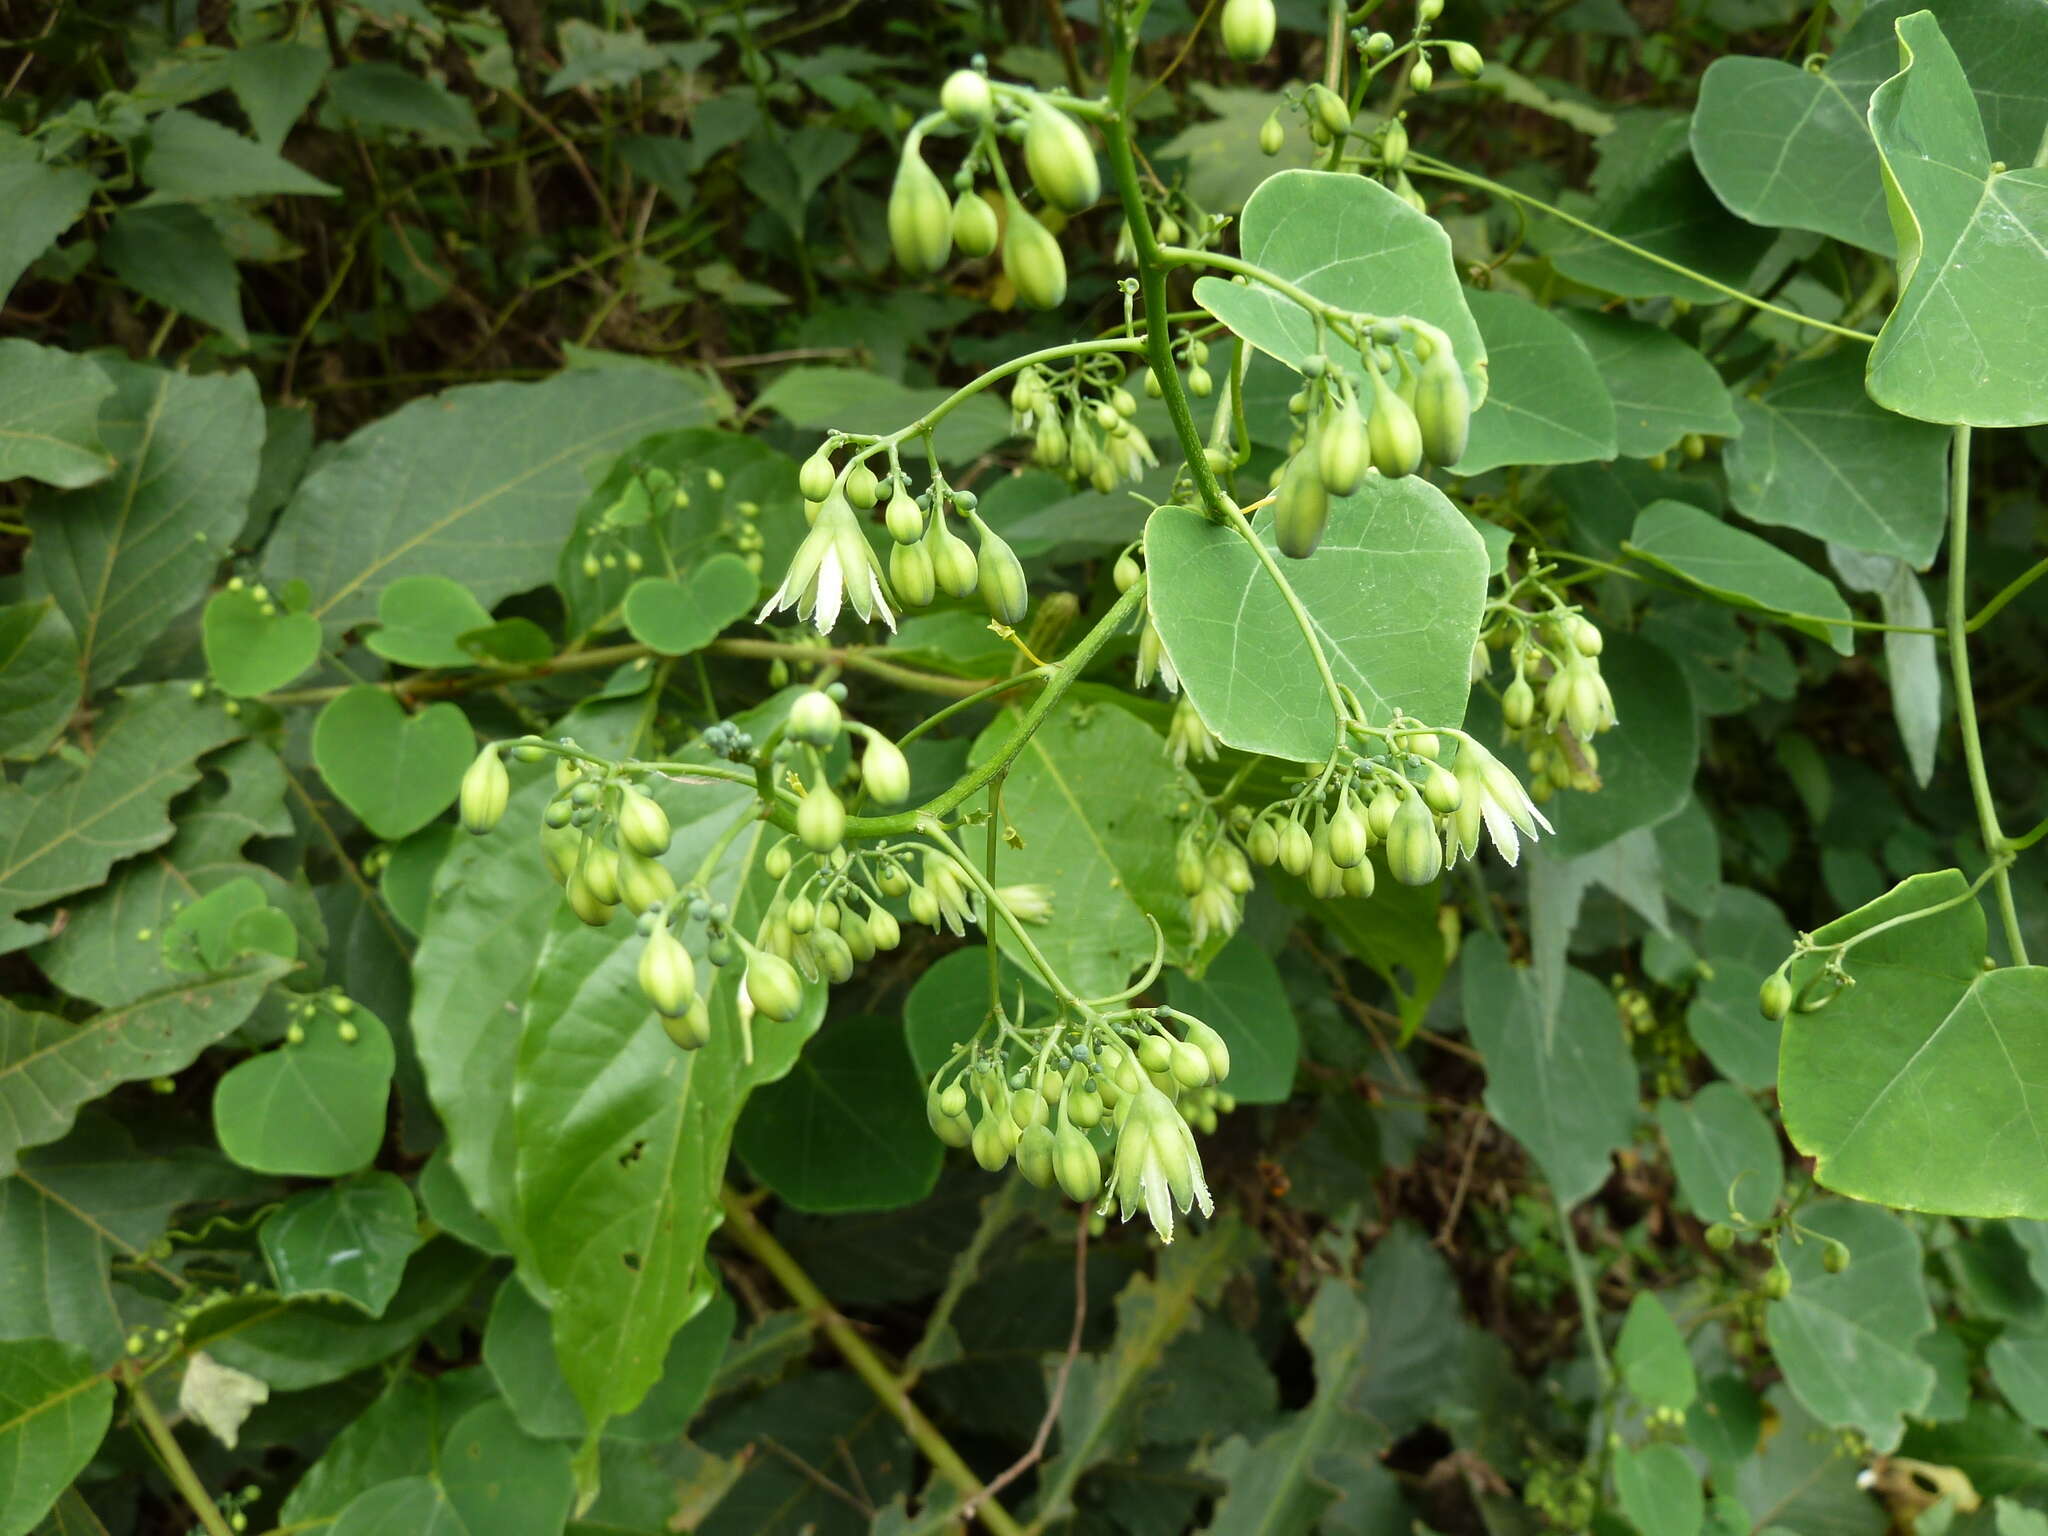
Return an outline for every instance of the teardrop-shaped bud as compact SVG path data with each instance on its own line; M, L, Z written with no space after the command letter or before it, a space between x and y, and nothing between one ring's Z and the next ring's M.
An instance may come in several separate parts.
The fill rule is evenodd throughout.
M1276 9L1273 0L1226 0L1220 19L1220 30L1226 51L1233 60L1242 63L1255 63L1264 58L1273 45L1277 23Z
M1415 411L1387 383L1382 375L1374 372L1372 384L1373 400L1368 432L1373 464L1387 478L1399 478L1413 473L1422 463L1422 442Z
M1339 497L1351 495L1359 488L1371 463L1371 452L1366 423L1354 404L1347 400L1341 406L1333 405L1325 411L1318 428L1316 445L1317 465L1323 485L1330 495Z
M1348 793L1343 796L1327 824L1327 849L1330 859L1341 869L1351 868L1363 861L1369 850L1369 838L1366 823L1353 804Z
M1039 98L1030 109L1024 144L1025 160L1034 185L1050 205L1072 215L1099 200L1101 187L1098 162L1084 130L1067 113Z
M986 257L995 250L1000 240L1000 223L994 210L983 196L970 189L961 193L954 204L952 214L952 240L963 255L972 258Z
M1018 1139L1014 1155L1019 1171L1028 1182L1039 1188L1049 1187L1054 1179L1055 1137L1051 1129L1043 1124L1034 1124L1024 1129Z
M1054 1171L1061 1189L1070 1199L1082 1204L1090 1203L1099 1197L1103 1185L1099 1155L1085 1134L1073 1124L1063 1123L1055 1138Z
M683 1014L673 1017L664 1015L662 1019L664 1029L673 1043L683 1050L697 1050L709 1043L712 1033L709 1012L701 998L693 998Z
M658 803L642 791L629 787L623 791L617 819L617 828L622 845L647 858L656 858L668 850L672 836L669 819Z
M870 794L879 802L886 805L900 804L909 797L911 780L909 764L901 750L887 738L876 735L870 737L861 761L862 782Z
M744 983L747 995L758 1013L776 1022L789 1022L801 1011L803 998L802 982L793 967L779 957L759 950L749 951Z
M1426 885L1435 880L1441 871L1443 852L1438 836L1435 818L1419 793L1412 793L1403 798L1394 816L1387 837L1386 854L1389 870L1400 883L1412 886Z
M884 521L891 536L899 545L916 543L924 534L924 516L916 501L900 482L886 509Z
M597 901L608 906L617 904L621 898L618 855L612 848L593 842L585 852L581 870L581 879Z
M900 266L913 277L929 276L942 269L951 251L953 210L942 183L927 164L914 141L906 146L888 201L887 222L893 251Z
M947 527L945 519L934 515L927 530L924 546L929 554L937 585L950 596L963 599L974 594L978 587L979 573L973 549Z
M1431 463L1447 467L1461 459L1468 443L1471 412L1470 392L1455 358L1447 346L1438 346L1421 368L1415 403L1415 414L1423 453Z
M485 748L465 772L459 794L459 815L463 827L473 834L482 835L491 831L502 819L509 801L510 789L509 776L497 748L494 744Z
M637 971L640 987L654 1007L665 1016L676 1017L685 1014L696 1000L694 966L687 949L667 927L657 927L644 943Z
M843 803L828 785L820 784L811 789L799 804L796 815L798 837L814 852L829 853L843 843L846 818Z
M1315 551L1328 523L1329 495L1314 454L1305 449L1289 459L1274 497L1274 532L1280 552L1292 558L1305 559Z
M663 865L627 848L618 854L619 883L622 902L637 916L657 906L666 907L673 905L679 893L674 878Z
M993 113L993 95L987 78L973 69L961 69L953 72L941 86L940 106L955 122L965 126L976 126L988 122Z
M1008 542L981 524L977 524L979 546L976 556L980 594L992 617L999 623L1013 628L1023 622L1029 607L1029 588L1021 562Z
M800 695L790 706L786 733L793 740L820 748L829 747L838 737L842 723L841 713L835 700L822 689L812 689Z
M929 604L935 595L936 585L931 558L922 542L906 544L895 544L891 549L889 565L891 584L896 594L906 607L920 608Z

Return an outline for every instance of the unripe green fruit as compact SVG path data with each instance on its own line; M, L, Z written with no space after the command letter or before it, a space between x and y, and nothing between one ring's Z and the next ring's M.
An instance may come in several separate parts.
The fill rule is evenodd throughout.
M1409 139L1405 126L1398 118L1388 124L1381 139L1381 164L1388 169L1398 169L1405 161L1409 145Z
M980 546L976 556L980 594L992 617L999 623L1013 628L1023 622L1029 607L1029 588L1021 563L1009 543L984 527L980 531Z
M681 1016L662 1015L663 1027L672 1042L683 1050L697 1050L709 1043L711 1036L711 1023L708 1009L700 998L693 998Z
M1351 124L1351 113L1343 98L1320 83L1310 85L1307 93L1312 123L1321 127L1325 133L1333 137L1347 132Z
M892 805L901 803L909 797L911 782L910 768L904 754L893 742L881 737L871 737L861 762L862 781L870 794L880 803Z
M604 927L616 912L616 905L598 900L583 876L572 874L567 881L566 892L569 905L578 919L591 927Z
M640 988L657 1010L668 1018L685 1014L696 1000L694 967L687 949L666 927L657 927L644 943L637 970Z
M996 249L1000 239L1000 224L995 212L986 199L970 189L961 193L954 204L952 214L952 240L963 255L972 258L986 257Z
M1299 822L1289 821L1281 833L1280 866L1290 874L1299 877L1305 874L1311 865L1314 854L1313 839Z
M923 608L933 600L936 585L931 558L922 543L894 544L891 550L889 565L891 584L896 594L906 607Z
M1368 36L1365 43L1365 51L1369 58L1376 60L1383 58L1393 50L1394 40L1390 33L1383 31L1375 31Z
M1477 79L1483 71L1484 61L1479 50L1468 42L1455 40L1445 43L1445 56L1456 72L1467 79Z
M1277 18L1273 0L1226 0L1220 20L1220 31L1226 51L1233 60L1242 63L1254 63L1264 58L1271 48L1275 37Z
M1349 869L1361 863L1370 849L1366 823L1353 807L1347 794L1326 825L1326 847L1329 858L1340 868Z
M1824 1270L1830 1274L1840 1274L1848 1268L1851 1262L1851 1253L1847 1246L1837 1239L1829 1238L1825 1243L1822 1253L1822 1262Z
M820 688L801 694L792 704L788 715L787 734L793 740L821 748L830 746L838 737L842 723L840 710L835 700Z
M1707 1226L1703 1239L1712 1250L1725 1253L1733 1247L1737 1239L1736 1231L1727 1224L1718 1222Z
M844 493L851 505L860 510L867 510L873 507L879 495L879 483L873 470L864 462L853 465L847 472Z
M885 521L890 536L899 544L914 544L922 537L924 530L923 513L914 500L900 484L886 508Z
M1419 794L1411 794L1403 798L1387 834L1386 856L1390 872L1402 884L1416 886L1429 884L1437 878L1442 866L1443 850L1437 834L1435 819Z
M608 906L615 905L621 900L618 856L614 849L594 843L586 850L581 871L581 879L596 900Z
M1759 1288L1765 1298L1772 1301L1783 1300L1792 1290L1792 1277L1788 1268L1781 1261L1774 1264L1763 1278Z
M1440 347L1422 367L1417 385L1414 412L1420 433L1422 450L1430 462L1446 468L1461 459L1468 443L1471 412L1470 392L1455 358L1447 347Z
M1072 215L1097 202L1101 190L1099 166L1085 132L1063 111L1040 98L1031 106L1024 142L1025 161L1033 183L1051 206Z
M509 777L496 746L484 748L465 772L459 793L459 812L462 825L472 834L481 835L490 832L501 821L507 807L510 791Z
M1072 1125L1063 1125L1055 1138L1054 1169L1059 1185L1068 1198L1082 1204L1093 1202L1101 1194L1102 1182L1099 1156L1086 1136Z
M1328 524L1329 494L1314 455L1305 450L1290 459L1282 475L1274 500L1274 528L1276 541L1283 555L1303 560L1314 553Z
M1351 495L1359 488L1371 463L1371 449L1365 421L1352 403L1347 402L1340 407L1333 406L1325 411L1318 429L1316 448L1317 465L1323 485L1330 495L1340 497Z
M775 1022L789 1022L801 1011L803 996L801 979L791 965L777 956L757 950L749 954L744 983L747 995L757 1012Z
M1787 977L1781 972L1775 972L1764 981L1759 992L1759 1008L1764 1017L1774 1022L1783 1020L1790 1012L1793 1002L1792 987Z
M930 276L942 268L949 257L952 239L952 206L943 186L912 143L903 155L887 204L887 221L893 252L899 264L912 277Z
M1425 60L1417 60L1408 73L1409 86L1418 93L1427 92L1433 84L1434 75L1432 66Z
M672 833L668 817L653 799L637 789L627 788L623 793L617 819L617 828L621 842L628 848L646 858L655 858L666 852L671 843Z
M1373 400L1368 432L1373 463L1384 477L1397 478L1412 474L1422 463L1422 440L1415 412L1387 383L1383 376L1375 373L1372 382Z
M1034 1124L1024 1129L1018 1139L1014 1155L1018 1170L1028 1182L1039 1188L1049 1188L1054 1178L1055 1140L1053 1132L1044 1124Z
M1517 676L1502 693L1501 707L1503 720L1512 729L1519 730L1527 726L1533 717L1535 706L1534 692L1524 678Z
M940 105L950 118L964 126L976 126L987 122L993 114L993 95L987 79L977 71L970 69L959 69L949 76L940 90Z
M830 495L836 484L836 472L828 455L821 449L805 461L799 470L799 491L806 501L821 503Z
M1451 772L1440 766L1433 766L1425 778L1422 788L1422 796L1430 810L1440 815L1449 815L1458 809L1463 797L1459 781Z
M828 853L843 843L846 817L843 805L830 786L820 784L804 796L797 809L796 820L799 838L815 853Z
M1002 257L1004 269L1022 302L1036 309L1054 309L1064 301L1067 284L1066 266L1058 242L1039 221L1013 201L1010 207Z
M619 885L623 903L637 916L657 906L667 907L674 903L679 893L675 880L663 865L629 849L618 854Z

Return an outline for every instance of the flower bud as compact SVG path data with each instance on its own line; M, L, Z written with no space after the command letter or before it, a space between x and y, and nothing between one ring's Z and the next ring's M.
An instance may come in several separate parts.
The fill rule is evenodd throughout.
M1261 151L1268 156L1277 155L1285 146L1285 129L1277 111L1268 116L1261 125L1258 141ZM1153 386L1148 374L1148 393Z
M1054 1180L1055 1140L1053 1131L1042 1123L1035 1123L1024 1129L1019 1136L1015 1151L1015 1158L1019 1171L1027 1181L1039 1188L1049 1187Z
M861 775L864 786L878 802L888 805L900 804L909 797L911 784L910 768L902 751L884 736L869 736L867 747L861 761Z
M629 787L623 791L617 819L617 829L622 845L650 860L667 852L672 835L669 819L658 803L642 791Z
M1484 61L1480 51L1470 43L1460 40L1445 43L1445 53L1447 60L1458 74L1468 79L1477 79L1483 70Z
M940 105L949 117L962 126L978 126L989 121L993 113L993 96L987 79L976 70L960 69L948 76L940 91Z
M1781 1021L1789 1014L1793 1003L1793 994L1791 984L1782 969L1771 974L1760 987L1759 996L1760 1011L1765 1018L1774 1022Z
M1520 730L1529 724L1535 712L1535 700L1533 691L1526 680L1518 675L1503 692L1501 700L1501 710L1504 723L1511 729Z
M1100 174L1095 154L1083 129L1065 112L1040 98L1030 107L1024 143L1025 160L1034 185L1050 205L1070 215L1094 204L1100 196Z
M1220 19L1220 30L1225 49L1231 59L1240 63L1255 63L1263 59L1272 47L1276 32L1277 18L1273 0L1226 0Z
M1200 1088L1210 1080L1210 1069L1206 1054L1198 1047L1185 1041L1174 1043L1170 1050L1170 1070L1176 1082L1186 1089Z
M846 816L843 804L831 788L821 783L810 790L799 804L796 815L798 837L815 853L829 853L843 842Z
M1340 799L1339 805L1326 824L1326 847L1329 859L1340 868L1350 869L1363 861L1369 850L1368 826L1353 805L1349 794L1345 793Z
M618 854L617 868L621 899L628 909L637 916L657 906L666 907L673 905L679 893L675 880L663 865L627 848Z
M1067 286L1067 272L1063 254L1056 238L1015 200L1009 204L1007 228L1003 239L1003 267L1021 301L1030 307L1049 310L1063 303Z
M935 515L928 526L923 546L929 554L937 586L955 598L965 598L975 593L980 578L973 550L947 527L945 519Z
M712 1034L709 1012L702 999L693 996L681 1015L661 1015L663 1027L672 1042L682 1049L694 1051L709 1043Z
M1387 383L1383 376L1375 372L1372 381L1373 405L1368 427L1368 435L1373 463L1383 476L1399 478L1413 473L1422 462L1422 441L1415 412Z
M930 276L944 267L951 250L953 217L952 207L941 182L922 157L915 140L906 146L887 204L887 223L894 255L906 273L914 277Z
M1439 815L1447 815L1457 810L1462 802L1463 794L1458 778L1440 765L1433 765L1424 779L1421 794L1429 809Z
M640 988L657 1011L668 1017L682 1016L696 1000L694 967L687 949L667 927L658 926L643 945L637 972Z
M1000 1171L1008 1162L1009 1148L1001 1133L998 1117L985 1113L976 1123L971 1134L970 1142L975 1159L984 1170L992 1173Z
M1314 454L1305 449L1288 460L1276 492L1274 504L1274 534L1280 551L1291 558L1304 559L1314 553L1327 526L1329 507L1328 492Z
M1710 1248L1718 1252L1726 1252L1733 1247L1737 1239L1736 1231L1729 1224L1716 1222L1705 1228L1704 1237L1705 1241Z
M1251 857L1261 865L1269 867L1279 861L1281 849L1280 834L1270 821L1260 820L1253 825L1247 836L1247 847Z
M924 517L915 500L900 480L886 510L885 521L889 533L896 543L905 545L917 543L924 534Z
M787 1022L795 1018L802 1008L803 996L802 982L793 967L778 956L757 949L748 951L744 987L747 997L757 1012L775 1022Z
M1371 463L1371 451L1366 423L1352 401L1325 411L1317 433L1316 447L1317 465L1323 485L1331 496L1350 496L1359 488Z
M935 595L936 585L931 558L922 543L893 545L889 563L891 584L898 598L907 607L920 608L929 604Z
M589 926L602 927L610 921L616 910L616 904L600 901L592 891L583 873L574 873L567 879L566 892L569 905L577 918Z
M1022 564L1007 541L977 521L976 526L979 542L976 558L979 592L992 618L998 623L1013 628L1022 623L1028 612L1030 595Z
M594 898L606 906L617 905L622 895L619 882L619 861L617 853L609 847L593 842L587 848L582 862L581 878Z
M1409 71L1408 80L1411 89L1419 94L1427 92L1433 86L1434 74L1433 69L1426 59L1418 59Z
M1430 462L1447 467L1461 459L1468 443L1471 412L1470 392L1453 353L1447 345L1438 345L1422 368L1417 382L1414 412L1423 452Z
M1412 886L1426 885L1435 880L1441 871L1443 851L1438 838L1435 819L1419 793L1411 793L1401 801L1388 833L1386 855L1390 871L1399 882Z
M820 748L830 747L838 737L842 723L840 710L835 700L821 689L813 689L799 696L791 705L788 716L787 735L793 740Z
M1086 1135L1072 1124L1063 1123L1055 1137L1053 1160L1054 1171L1061 1190L1072 1200L1084 1204L1094 1201L1101 1194L1102 1178L1099 1157Z
M1827 1238L1822 1249L1822 1262L1824 1270L1829 1274L1840 1274L1850 1266L1852 1255L1848 1247L1838 1239Z
M1351 125L1351 113L1343 98L1319 82L1308 86L1307 97L1312 119L1333 137L1347 132Z
M985 198L970 189L961 193L953 205L951 224L952 242L965 257L982 258L994 252L1000 240L1000 223L994 210Z
M566 827L544 826L540 834L544 865L550 877L560 884L565 883L573 870L581 842L580 834Z
M1299 822L1290 820L1281 831L1279 862L1285 871L1297 877L1303 876L1309 870L1314 854L1313 839Z
M509 776L497 748L494 744L482 750L463 776L459 797L459 815L463 827L472 834L481 835L491 832L502 819L508 804L510 792Z

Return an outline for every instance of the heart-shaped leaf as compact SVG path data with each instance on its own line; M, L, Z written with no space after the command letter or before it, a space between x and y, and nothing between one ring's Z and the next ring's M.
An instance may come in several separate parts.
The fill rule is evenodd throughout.
M360 1307L372 1317L381 1317L399 1288L408 1257L421 1245L417 1210L411 1192L394 1174L373 1172L353 1181L303 1192L291 1198L263 1222L259 1239L282 1295L338 1296Z
M554 653L554 646L546 631L533 621L522 617L511 617L464 632L457 637L459 645L469 654L471 660L489 665L529 666L548 660Z
M247 587L218 591L206 606L202 622L203 646L210 672L224 693L249 698L281 687L304 672L318 658L322 637L321 624L307 613L284 611L279 604Z
M475 754L475 741L465 716L457 706L443 701L409 717L388 691L366 685L350 688L323 708L313 732L314 761L338 798L380 838L396 841L418 830L455 800L463 774Z
M250 875L234 878L181 909L167 927L162 945L165 966L179 972L206 973L224 969L241 956L256 951L289 959L297 955L297 934L286 914L269 906L262 886Z
M474 664L475 658L460 642L462 636L491 626L491 616L467 587L440 576L418 575L399 578L381 592L378 604L379 628L369 634L365 643L376 654L407 667L466 667Z
M262 1173L331 1177L360 1169L374 1157L385 1131L385 1108L396 1056L388 1030L374 1015L356 1005L344 1016L322 1008L298 1026L304 1038L285 1042L232 1068L218 1083L213 1104L214 1127L222 1149L237 1163Z
M691 574L687 581L656 577L642 578L626 593L623 614L626 626L636 639L666 655L685 655L709 645L727 625L749 613L759 592L759 579L737 555L721 554L708 559Z
M1801 614L1809 617L1784 620L1790 627L1828 642L1842 655L1854 653L1853 631L1844 623L1826 623L1819 620L1851 619L1850 609L1832 582L1790 554L1693 506L1661 499L1640 511L1625 549L1732 605L1765 612Z

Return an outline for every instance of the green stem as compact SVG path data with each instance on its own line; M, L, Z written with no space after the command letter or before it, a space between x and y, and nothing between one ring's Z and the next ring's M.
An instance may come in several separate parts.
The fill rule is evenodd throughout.
M1180 247L1165 247L1158 252L1163 263L1172 266L1209 266L1246 276L1280 294L1311 313L1325 317L1350 318L1351 311L1318 298L1289 281L1251 262L1225 254Z
M996 1536L1023 1536L1023 1528L995 1499L982 1497L984 1485L953 1447L910 1398L902 1383L739 1197L727 1186L719 1192L729 1235L774 1277L791 1299L811 1317L842 1356L942 1477L975 1505L977 1518ZM232 1536L223 1525L217 1536Z
M966 878L981 893L991 918L999 912L1028 959L1056 998L1079 1011L1083 1002L1036 945L1023 923L1012 914L991 879L983 875L963 849L934 821L927 821L917 831L946 851ZM995 952L993 920L983 924L991 952Z
M1553 1209L1558 1219L1561 1243L1565 1253L1587 1343L1600 1388L1600 1403L1589 1431L1588 1461L1604 1457L1606 1437L1603 1424L1605 1404L1613 1389L1614 1378L1600 1329L1600 1311L1583 1256L1578 1246L1568 1207L1553 1189Z
M1949 633L1951 674L1966 765L1986 855L1993 860L1995 890L2011 963L2023 966L2029 962L2017 914L2007 864L2001 859L2011 851L2000 827L1984 761L1971 679L1966 620L1970 426L1954 427L1950 493L1950 548L1946 615Z
M1886 622L1810 614L1746 603L1741 607L1759 617L1868 631L1923 635L1946 638L1947 629L1925 626L1897 625ZM1543 548L1536 553L1542 560L1565 559L1589 568L1639 582L1661 590L1697 596L1697 589L1657 582L1629 568L1567 550ZM1640 551L1624 539L1620 547L1623 553L1646 559Z
M1765 301L1610 233L1551 204L1481 176L1475 175L1412 152L1406 166L1411 172L1468 185L1531 207L1642 259L1748 305L1797 324L1869 345L1874 344L1874 336L1811 317Z
M2029 587L2048 573L2048 559L2043 559L2011 582L1989 601L1964 626L1966 633L1974 633Z
M131 1413L159 1456L170 1480L209 1536L235 1536L217 1504L205 1488L143 1384L130 1380L128 1384Z

